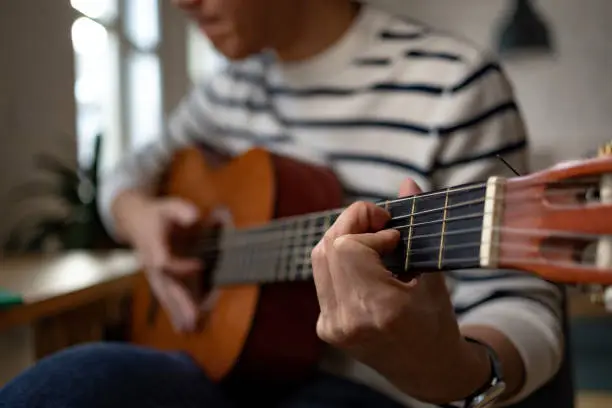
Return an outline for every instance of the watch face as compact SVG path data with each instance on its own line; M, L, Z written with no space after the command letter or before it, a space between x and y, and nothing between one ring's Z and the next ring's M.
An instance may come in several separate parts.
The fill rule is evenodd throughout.
M493 407L493 405L505 391L506 387L504 382L501 381L494 384L486 391L482 394L476 397L473 401L470 408L489 408Z

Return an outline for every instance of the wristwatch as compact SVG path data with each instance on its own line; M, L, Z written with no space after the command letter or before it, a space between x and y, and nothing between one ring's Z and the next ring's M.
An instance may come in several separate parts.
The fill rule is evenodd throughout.
M458 401L442 407L455 408L490 408L496 402L506 389L506 384L504 381L500 362L496 352L488 345L472 338L465 337L466 341L483 346L487 351L491 367L491 376L484 385L462 401Z

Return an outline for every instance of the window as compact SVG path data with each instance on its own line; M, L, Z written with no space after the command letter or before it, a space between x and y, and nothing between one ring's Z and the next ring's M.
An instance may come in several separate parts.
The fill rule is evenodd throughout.
M117 38L115 27L117 16L117 5L116 0L71 0L71 5L78 13L72 26L71 33L75 59L75 97L77 113L76 123L78 156L80 164L85 164L90 161L93 147L93 137L99 133L103 133L105 140L118 140L118 118L111 109L118 103L118 79L116 75L118 70L116 64L118 55Z
M104 156L103 165L111 165L126 147L137 146L150 140L160 134L162 127L162 80L159 51L161 33L160 24L160 0L70 0L76 14L72 29L72 40L75 56L75 98L77 110L77 140L79 160L84 165L91 160L94 135L103 134Z

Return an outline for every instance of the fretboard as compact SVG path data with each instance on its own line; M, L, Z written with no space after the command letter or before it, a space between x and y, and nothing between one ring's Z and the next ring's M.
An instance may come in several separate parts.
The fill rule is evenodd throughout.
M397 275L409 274L413 271L434 271L478 267L480 263L480 253L485 207L486 183L478 183L376 203L390 212L391 218L386 227L400 230L401 240L394 254L384 257L384 262L390 271ZM276 220L264 226L252 228L225 231L216 243L214 248L204 248L208 251L217 251L217 260L212 283L219 285L247 283L262 283L310 279L312 275L310 253L344 209L329 211Z

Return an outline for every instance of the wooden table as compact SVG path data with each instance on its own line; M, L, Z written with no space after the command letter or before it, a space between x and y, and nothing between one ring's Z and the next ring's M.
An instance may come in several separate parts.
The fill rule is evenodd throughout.
M0 386L28 365L50 353L77 343L100 340L103 335L103 326L121 321L126 318L124 310L120 310L122 300L128 297L133 284L139 277L139 265L134 255L127 251L106 252L75 252L58 255L32 255L0 259L0 288L22 295L23 304L0 311ZM585 295L570 291L570 317L595 316L607 314L601 306L593 305ZM612 397L607 394L578 393L577 408L600 408L612 406ZM32 341L15 335L3 341L2 334L20 327L32 328ZM31 353L33 358L19 358L19 353Z
M135 256L130 251L112 251L108 252L73 252L55 255L29 255L0 259L0 288L22 296L22 304L12 306L7 309L0 309L0 336L14 336L14 331L20 328L28 328L33 340L28 340L20 334L19 340L0 342L6 348L18 347L21 342L30 344L32 350L26 351L31 354L34 361L65 347L79 343L103 339L109 326L120 325L130 311L122 308L130 302L122 302L129 298L131 288L138 276L139 264ZM6 356L0 356L0 361L13 356L14 350L0 350ZM0 386L4 377L5 382L7 374L0 373Z

